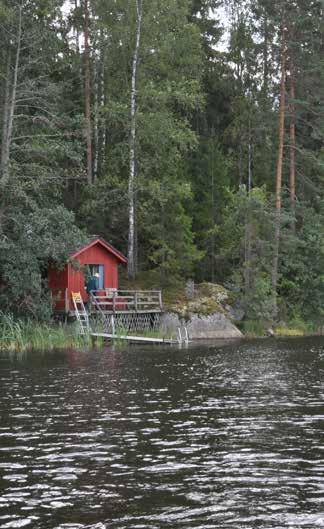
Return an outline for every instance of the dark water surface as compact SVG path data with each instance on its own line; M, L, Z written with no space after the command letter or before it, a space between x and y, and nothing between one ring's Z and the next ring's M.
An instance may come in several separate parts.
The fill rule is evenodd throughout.
M19 358L2 354L0 362L0 528L22 527L54 529L105 528L149 529L168 528L294 528L324 528L324 339L292 339L195 346L185 349L139 347L83 353L32 354Z

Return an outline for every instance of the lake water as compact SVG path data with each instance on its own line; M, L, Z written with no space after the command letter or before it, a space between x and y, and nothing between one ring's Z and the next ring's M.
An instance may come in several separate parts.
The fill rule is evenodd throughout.
M192 345L187 349L140 347L111 348L104 351L29 354L20 358L1 354L0 362L0 528L25 527L45 529L112 529L273 528L324 528L324 339L263 340L211 345Z

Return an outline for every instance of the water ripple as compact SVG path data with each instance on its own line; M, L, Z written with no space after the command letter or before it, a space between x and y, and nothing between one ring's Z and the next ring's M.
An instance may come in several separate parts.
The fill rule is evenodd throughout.
M26 527L41 529L155 529L167 528L282 529L324 529L324 460L323 429L324 419L323 340L305 340L248 342L226 346L202 346L180 351L169 349L142 350L139 346L127 350L96 352L38 355L34 353L20 360L0 355L0 529Z

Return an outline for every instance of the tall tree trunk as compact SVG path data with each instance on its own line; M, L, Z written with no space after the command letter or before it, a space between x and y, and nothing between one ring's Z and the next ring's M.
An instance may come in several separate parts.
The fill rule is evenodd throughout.
M292 219L292 230L295 231L295 215L296 193L296 117L295 94L295 73L294 68L293 59L291 59L290 78L290 145L289 149L290 153L290 199Z
M95 141L94 164L94 179L98 178L101 173L104 155L106 124L102 118L102 110L105 104L105 49L104 34L101 28L99 35L99 42L98 47L99 51L99 55L96 62L96 71L95 102L95 130L94 137Z
M4 169L5 165L5 161L8 157L8 144L7 140L8 130L8 123L10 100L11 73L11 50L9 46L7 61L7 66L5 82L5 90L3 104L3 113L2 134L1 157L1 178L3 178L5 173Z
M76 49L79 56L80 54L80 36L78 24L76 24ZM78 0L74 0L74 7L76 13L78 9Z
M241 138L241 133L239 138L238 153L238 164L239 182L240 187L243 183L244 176L243 175L243 152Z
M275 224L274 247L272 273L272 283L274 299L274 309L275 317L277 314L277 294L278 274L279 252L281 225L281 213L282 197L281 199L282 187L283 159L284 151L285 118L286 102L285 94L286 72L286 53L285 30L285 20L283 15L281 25L281 35L280 58L281 77L280 88L279 124L279 128L278 133L279 137L278 152L276 176L276 184L275 207L276 211Z
M82 84L83 76L82 62L81 55L80 35L80 31L78 23L79 21L77 17L76 22L76 32L75 36L76 40L76 48L78 60L79 75L81 84ZM78 0L74 0L74 7L76 14L78 11L80 6L80 12L82 12L82 0Z
M92 184L93 179L92 170L92 138L91 115L91 97L90 74L90 65L89 42L89 17L88 0L84 0L84 65L85 87L85 128L87 151L87 178L88 184Z
M215 182L214 159L214 137L212 143L212 170L211 187L212 209L212 213L213 229L211 239L211 280L213 284L215 281L215 264L216 244L216 240L215 236L214 229L216 223L215 192Z
M22 4L20 4L18 8L19 12L18 19L17 43L13 77L11 92L9 97L10 85L10 53L8 57L8 65L6 85L6 94L8 107L5 109L4 118L2 145L1 158L1 178L3 183L7 183L9 176L9 171L10 149L12 137L14 117L16 105L17 93L18 75L20 62L22 31Z
M252 152L253 150L252 139L251 120L249 117L248 129L249 131L248 150L248 193L250 194L252 187Z
M103 169L105 157L106 137L106 121L103 117L102 111L105 105L105 88L106 90L105 81L105 35L102 29L100 33L99 39L100 43L99 55L98 80L98 97L99 113L98 134L97 157L97 175L100 177Z
M130 127L130 165L128 190L129 210L128 252L128 274L129 278L134 278L136 271L135 233L135 198L136 176L136 117L137 101L136 92L137 70L141 34L142 12L142 0L136 0L136 36L134 52L132 64L131 93L131 104Z
M263 89L264 97L266 98L268 94L268 90L269 70L268 52L269 40L269 35L268 22L267 15L265 12L264 17L264 28L263 26L264 33L263 54Z
M251 285L251 271L252 249L252 230L250 208L248 203L248 208L246 213L245 226L245 260L244 273L245 295L247 298ZM249 117L249 129L248 152L248 187L247 185L248 193L248 198L250 199L251 192L252 186L252 139L251 124L251 120Z
M99 93L100 89L100 57L95 59L94 64L94 112L93 127L94 131L93 134L94 138L93 153L93 181L95 182L97 178L98 174L98 156L99 134L99 119L100 97Z

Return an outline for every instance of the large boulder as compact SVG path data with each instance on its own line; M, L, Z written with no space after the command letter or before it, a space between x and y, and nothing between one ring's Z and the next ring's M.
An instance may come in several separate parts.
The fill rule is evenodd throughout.
M191 282L187 286L184 292L178 292L174 299L165 305L166 311L162 318L162 328L164 333L170 336L177 334L179 328L187 327L188 332L190 339L240 338L243 336L233 322L240 321L244 315L243 311L238 310L236 306L236 295L221 285L207 282L196 285Z
M195 314L195 313L185 318L176 313L170 312L165 312L162 317L161 326L165 335L176 335L179 328L187 327L189 338L194 340L197 339L208 339L231 338L242 338L243 335L224 313L217 312L207 315Z

